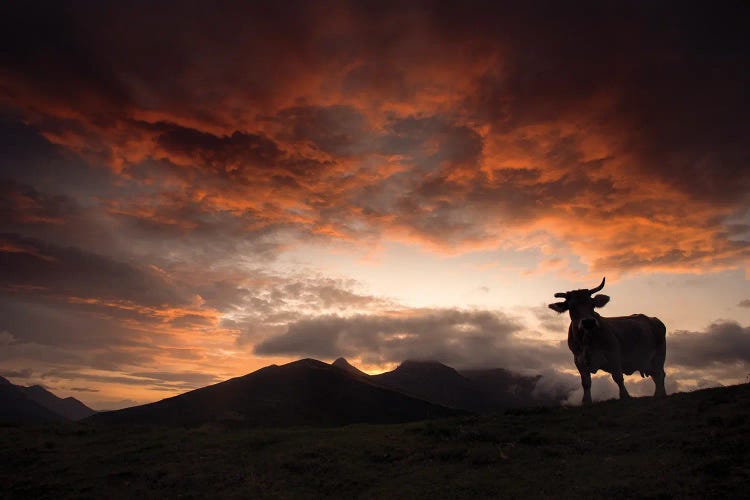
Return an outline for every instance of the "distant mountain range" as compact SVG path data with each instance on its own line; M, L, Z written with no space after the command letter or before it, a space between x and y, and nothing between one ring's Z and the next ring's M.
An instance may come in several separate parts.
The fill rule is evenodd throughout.
M535 405L558 404L560 400L546 400L536 399L533 395L533 390L540 376L525 376L500 369L458 371L446 365L433 361L405 361L394 370L370 377L378 384L444 406L461 409L477 413L486 413L500 411L508 408Z
M406 361L392 371L376 375L369 375L353 366L342 357L330 364L312 359L305 359L279 366L272 365L246 375L153 403L114 411L99 412L87 421L102 423L133 423L175 425L196 425L208 422L234 422L254 426L293 426L297 425L330 426L358 423L393 423L473 413L484 413L522 406L558 404L559 400L540 400L533 397L533 390L540 376L524 376L501 369L459 371L438 362Z
M273 427L298 425L331 426L359 423L393 423L466 414L463 410L449 408L410 396L378 385L362 375L314 359L304 359L280 366L272 365L246 375L154 403L113 411L99 413L89 418L90 422L122 424L131 423L178 425L195 425L214 421L236 422L248 425Z
M55 422L80 420L97 413L78 400L72 397L60 398L41 386L37 385L27 387L13 384L5 378L0 377L0 422Z
M252 426L332 426L356 423L394 423L465 414L498 412L508 408L559 404L564 395L539 399L533 391L541 376L525 376L502 369L459 371L435 361L405 361L394 370L372 376L353 366L343 357L330 364L312 359L304 359L279 366L271 365L249 374L153 403L114 411L96 412L75 398L60 398L39 385L27 387L15 385L0 376L0 422L58 422L83 420L105 423L133 423L175 425L197 425L208 422L234 422Z

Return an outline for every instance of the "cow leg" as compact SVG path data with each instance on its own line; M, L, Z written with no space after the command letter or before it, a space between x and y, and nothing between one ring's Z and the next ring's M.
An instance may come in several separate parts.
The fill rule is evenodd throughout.
M580 374L583 389L583 393L582 404L586 405L592 403L591 392L591 375L587 366L578 363L577 359L575 362Z
M619 388L619 395L620 399L626 399L630 398L629 394L625 386L623 376L621 369L612 372L612 377L615 382Z
M653 359L652 378L655 384L655 390L654 397L666 397L664 364L665 360L665 349L662 348Z
M666 397L665 382L665 373L662 369L658 372L653 374L652 378L655 384L655 390L654 397Z

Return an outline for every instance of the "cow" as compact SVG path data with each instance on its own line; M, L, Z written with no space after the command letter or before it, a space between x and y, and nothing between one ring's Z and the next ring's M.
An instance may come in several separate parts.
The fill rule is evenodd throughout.
M569 312L571 322L568 329L568 346L574 356L574 362L580 374L583 391L582 404L591 404L591 375L601 369L611 374L614 381L618 386L620 399L630 398L624 383L623 374L629 375L638 371L642 377L650 376L655 384L655 397L666 397L664 364L666 355L666 327L658 318L639 314L629 316L605 318L599 315L594 309L604 307L611 298L603 294L593 295L604 287L605 277L600 285L592 289L583 289L554 293L555 297L564 299L564 301L549 304L549 308L559 313Z

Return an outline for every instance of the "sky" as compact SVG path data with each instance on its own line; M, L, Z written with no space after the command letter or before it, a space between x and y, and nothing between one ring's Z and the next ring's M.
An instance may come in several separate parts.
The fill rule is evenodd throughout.
M39 384L103 410L148 402L306 356L328 361L343 356L367 372L384 372L406 359L434 359L458 368L499 367L546 375L545 384L576 388L578 383L566 341L568 318L546 308L556 292L596 286L605 275L611 303L599 311L606 317L639 313L660 317L667 327L667 387L670 392L745 381L750 373L750 53L746 31L750 15L748 3L636 2L31 2L5 2L0 9L0 331L0 374L21 385ZM612 381L601 377L594 384L594 398L617 395ZM654 385L637 377L626 381L636 395L652 392Z

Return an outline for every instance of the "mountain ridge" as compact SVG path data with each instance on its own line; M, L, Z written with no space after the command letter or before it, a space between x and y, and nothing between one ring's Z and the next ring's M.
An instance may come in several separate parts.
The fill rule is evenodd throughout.
M380 386L365 378L320 361L307 358L282 365L271 365L242 376L149 404L96 414L85 420L96 423L152 423L170 425L198 425L209 422L230 421L245 425L264 427L282 427L299 425L334 426L356 423L392 423L460 415L466 413L415 398Z
M73 397L60 398L40 385L24 386L14 384L5 378L0 377L0 420L7 422L22 422L75 421L91 416L97 412Z
M534 389L542 375L526 376L502 368L458 370L438 361L408 359L399 364L394 370L374 375L368 375L350 364L345 358L341 357L334 361L333 365L349 371L353 370L379 385L443 406L479 413L490 413L524 406L555 405L564 400L566 395L559 395L542 398L534 394Z
M26 387L17 386L32 400L69 420L77 421L92 415L97 412L90 408L76 398L72 397L60 398L45 388L40 385L34 385Z
M163 498L190 497L251 498L479 498L687 498L746 498L750 457L750 383L671 394L665 398L642 397L598 402L588 406L512 409L501 413L389 425L355 425L330 428L249 429L233 425L208 425L197 428L163 428L139 424L115 426L86 424L15 426L0 426L0 483L9 498L116 498L124 495Z

